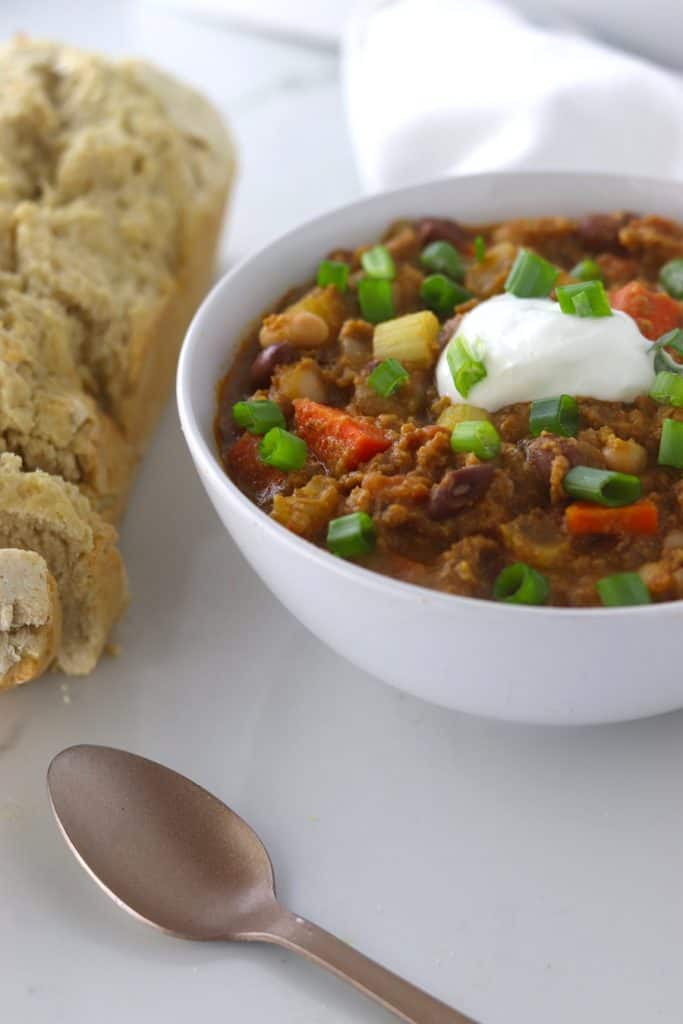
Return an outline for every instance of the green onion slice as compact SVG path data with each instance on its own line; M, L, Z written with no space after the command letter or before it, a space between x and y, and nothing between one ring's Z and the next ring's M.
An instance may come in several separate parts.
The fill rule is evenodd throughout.
M581 282L587 282L593 280L603 281L603 274L601 268L595 260L591 259L583 259L573 267L569 274Z
M579 424L579 410L577 401L574 397L567 395L562 395L558 397L536 401L531 404L529 424L531 434L536 438L544 431L560 436L573 437L577 435Z
M361 262L363 268L368 275L373 278L387 280L393 280L395 276L396 272L395 264L390 252L384 245L376 245L362 253Z
M274 427L285 427L285 418L279 405L272 401L264 399L256 399L237 402L232 406L232 413L235 423L252 434L257 435L265 434Z
M363 318L374 324L391 319L395 316L391 281L370 277L362 277L358 284L358 298Z
M683 329L675 328L659 338L654 344L655 355L654 360L654 368L656 372L671 372L683 375L683 362L679 362L673 359L668 350L672 351L683 358Z
M425 247L420 254L420 262L423 267L431 272L446 275L452 279L460 282L464 279L465 269L462 257L456 248L450 243L446 241L434 241Z
M591 502L608 507L621 507L631 504L640 499L642 492L641 481L637 476L583 466L578 466L569 470L563 481L563 488L570 497Z
M397 359L389 358L375 367L368 377L368 383L381 397L390 397L404 384L410 379L409 373Z
M559 273L558 268L535 253L524 249L520 249L504 285L505 291L517 297L524 298L548 296L555 284Z
M595 280L569 285L558 286L556 290L557 299L563 313L583 317L604 317L611 316L612 312L607 294L602 281Z
M489 461L493 459L499 454L501 447L501 438L493 424L484 420L469 420L456 424L451 435L450 444L453 451L460 453L474 453L481 461Z
M611 575L603 578L595 584L602 603L606 607L632 606L652 603L650 592L640 576L636 573L628 572Z
M683 408L683 376L674 372L666 371L658 373L650 392L650 397L659 404L670 405L677 408Z
M683 469L683 422L666 418L663 422L658 458L659 465Z
M327 546L332 553L343 558L352 558L369 553L374 549L376 541L376 532L375 525L371 517L363 512L357 512L334 519L329 522L327 534Z
M472 294L464 288L443 274L438 273L426 277L422 283L420 291L420 295L425 305L441 317L451 316L455 306L472 298Z
M669 295L677 299L683 299L683 258L676 258L663 265L659 274L659 281Z
M478 235L474 240L474 252L475 258L478 263L482 263L484 261L486 254L486 248L485 241L482 235Z
M306 461L308 452L306 443L296 435L280 427L274 427L265 434L260 443L259 448L260 459L266 464L285 471L300 469Z
M346 292L348 283L348 279L350 270L349 265L341 261L331 260L323 260L319 265L317 275L317 282L318 286L323 287L330 285L334 285L342 293Z
M470 351L466 341L461 337L456 336L449 344L447 351L447 361L456 389L462 397L467 398L473 387L488 376L484 362L474 357Z
M518 562L507 567L500 573L495 581L493 591L496 600L512 604L541 605L546 602L550 591L548 579L524 562Z

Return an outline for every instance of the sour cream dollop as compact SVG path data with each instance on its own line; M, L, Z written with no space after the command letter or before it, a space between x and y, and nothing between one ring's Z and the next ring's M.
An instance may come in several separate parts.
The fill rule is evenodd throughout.
M487 377L472 387L467 398L457 391L447 359L449 343L441 354L436 371L436 386L440 395L449 397L454 403L466 403L494 412L507 405L568 394L610 401L632 401L637 395L649 393L655 377L652 343L644 337L631 317L618 310L608 317L582 317L564 314L557 303L549 299L522 299L506 294L487 299L465 315L456 333L458 338L464 339L471 354L485 364Z

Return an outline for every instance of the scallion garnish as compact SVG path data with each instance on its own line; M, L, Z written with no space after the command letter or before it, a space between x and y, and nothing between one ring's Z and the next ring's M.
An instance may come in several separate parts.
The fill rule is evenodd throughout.
M595 260L591 259L583 259L572 268L570 275L579 281L584 282L595 280L603 281L603 274L601 268Z
M279 405L272 401L265 399L254 399L235 403L232 408L233 418L236 424L254 435L263 435L274 427L285 427L285 418Z
M363 512L356 512L334 519L329 522L327 534L327 546L332 553L343 558L352 558L369 553L374 549L376 541L376 531L374 522L368 514Z
M350 270L349 265L341 261L333 260L323 260L319 265L317 275L317 282L318 286L323 287L333 285L342 293L346 292Z
M425 305L441 317L446 317L452 314L455 306L472 298L472 294L464 288L441 273L436 273L425 278L421 286L420 295Z
M641 497L642 487L640 479L633 475L581 466L575 466L564 476L563 488L570 497L591 502L608 507L614 508L632 504Z
M474 357L464 339L456 336L449 344L447 351L447 361L456 389L462 397L467 398L473 387L488 376L484 362Z
M482 263L484 261L486 254L486 248L485 241L482 235L478 235L474 240L474 252L475 258L478 263Z
M659 465L676 468L683 469L683 422L667 418L663 422L658 458Z
M669 295L677 299L683 299L683 258L676 258L663 265L659 274L659 280L662 285Z
M265 434L260 443L259 448L260 459L266 464L285 471L300 469L306 461L308 452L306 443L296 435L280 427L274 427Z
M650 397L660 404L669 405L679 408L683 408L683 377L675 372L664 371L658 373L650 392Z
M559 286L555 290L562 313L583 317L605 317L613 315L602 280L592 280L576 284Z
M452 450L459 453L474 453L481 461L489 461L493 459L499 454L501 447L501 438L493 424L485 420L476 420L457 423L452 432L450 442Z
M409 373L397 359L390 358L383 361L373 369L368 378L369 385L382 397L391 397L410 377Z
M361 310L364 319L374 324L391 319L395 316L391 281L388 280L370 277L362 277L358 284L358 297Z
M519 562L506 567L498 576L495 581L493 590L494 598L499 601L513 604L536 605L541 605L545 603L548 597L550 589L548 581L543 575L525 563Z
M372 278L386 280L393 280L395 276L396 272L395 264L390 252L384 245L379 244L374 246L363 253L361 257L361 264L366 273Z
M683 375L683 362L675 361L667 350L671 350L683 358L683 330L675 328L659 338L654 344L655 355L654 360L654 368L656 372L671 372Z
M649 591L639 574L630 572L611 575L603 578L595 584L602 603L606 607L632 606L650 604L652 600Z
M519 298L547 297L555 284L559 273L558 268L537 254L524 249L520 249L504 285L505 291Z
M434 241L425 247L420 254L420 263L426 269L437 274L443 274L452 279L460 282L464 279L465 269L462 257L456 248L450 243L446 241Z
M536 438L544 431L561 436L571 437L576 436L579 424L579 411L576 399L568 395L562 395L558 397L535 401L531 405L529 423L531 434Z

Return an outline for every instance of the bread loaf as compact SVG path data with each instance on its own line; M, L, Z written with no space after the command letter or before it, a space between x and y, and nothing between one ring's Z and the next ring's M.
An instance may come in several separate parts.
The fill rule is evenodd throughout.
M123 510L131 479L172 383L179 347L192 314L210 284L221 220L234 166L231 143L218 115L198 94L141 61L115 62L56 44L18 39L0 52L0 450L20 456L22 461L3 460L0 475L0 544L40 552L56 580L65 627L56 662L68 673L91 670L125 601L125 582L111 527ZM54 517L69 508L68 542L65 520ZM31 497L31 511L21 512L25 496Z

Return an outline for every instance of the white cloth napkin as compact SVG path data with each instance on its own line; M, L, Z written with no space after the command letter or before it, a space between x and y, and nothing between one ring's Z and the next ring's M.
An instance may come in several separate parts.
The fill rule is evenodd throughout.
M343 76L349 124L361 176L368 191L397 186L448 174L510 169L606 171L683 179L683 78L646 61L625 54L570 31L537 28L495 0L376 0L364 6L350 23L343 45Z

